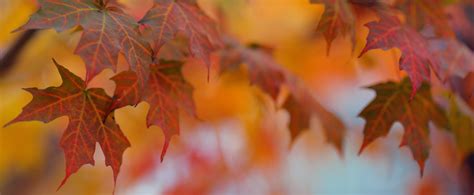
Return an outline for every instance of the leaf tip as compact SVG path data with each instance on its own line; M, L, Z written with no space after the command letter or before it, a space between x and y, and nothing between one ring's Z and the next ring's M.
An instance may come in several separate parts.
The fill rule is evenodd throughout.
M56 192L60 190L61 188L66 182L70 175L70 173L66 173L66 176L65 176L56 190Z
M331 140L328 136L327 141L327 143L332 145L336 150L338 154L341 158L344 158L344 145L342 140L338 141Z
M365 138L358 152L358 156L360 156L369 143L366 141L366 140Z
M112 194L113 195L115 194L117 179L117 177L115 173L114 174L114 182Z
M367 46L367 44L360 53L357 58L360 58L368 51Z
M9 126L14 123L15 123L15 119L9 122L4 125L3 124L3 128L5 128Z
M339 157L343 160L344 158L344 153L345 155L344 150L342 147L342 144L341 146L335 145L336 149L337 152Z
M330 55L331 48L332 44L332 41L327 41L326 52L326 57L329 57Z
M24 28L25 25L23 25L11 31L10 33L18 33L16 32L24 31L25 30L25 26Z
M425 164L423 160L418 160L417 162L419 166L420 170L420 178L423 178L424 172L424 166Z
M9 32L12 33L16 33L20 31L22 31L22 29L18 28Z
M56 58L51 58L51 59L56 67L60 72L61 74L61 69L64 68L63 66L58 63L55 59Z
M162 150L160 158L160 162L163 162L165 154L166 154L169 144L170 140L169 138L165 138L165 142L163 147Z
M207 71L207 82L210 83L210 67L208 64Z

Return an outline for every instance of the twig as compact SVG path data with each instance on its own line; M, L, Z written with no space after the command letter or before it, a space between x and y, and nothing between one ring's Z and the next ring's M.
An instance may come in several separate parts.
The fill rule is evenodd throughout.
M11 47L2 57L0 60L0 77L3 77L13 66L16 62L18 57L29 41L33 38L37 31L38 30L28 30L23 32L23 33L18 39Z

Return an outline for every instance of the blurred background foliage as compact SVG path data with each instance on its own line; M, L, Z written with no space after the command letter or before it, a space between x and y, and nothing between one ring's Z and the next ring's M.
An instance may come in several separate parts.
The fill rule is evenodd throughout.
M349 37L339 37L334 41L330 55L326 55L326 42L315 30L325 6L311 5L308 0L241 0L203 0L198 3L211 17L221 20L221 29L244 43L257 43L272 48L275 59L282 65L301 78L311 89L315 97L341 117L348 127L348 133L343 154L339 154L324 138L318 118L313 119L311 129L302 134L294 143L290 143L290 136L287 127L289 117L285 110L277 109L274 102L255 87L250 85L243 72L231 72L219 75L216 67L211 70L211 79L207 81L206 68L194 65L192 59L184 68L185 77L195 88L194 96L197 106L198 120L183 115L182 130L180 137L174 137L164 162L160 163L159 157L164 137L157 126L146 129L145 118L149 106L145 103L120 109L116 114L117 121L133 146L124 153L124 160L116 188L115 194L198 194L202 193L275 194L350 194L446 194L459 193L460 171L461 158L449 134L442 131L432 131L431 136L433 146L424 177L420 179L417 165L412 161L410 151L396 147L402 136L402 128L400 124L395 125L387 138L375 141L361 157L356 155L362 140L363 119L357 118L358 113L376 94L362 87L388 80L399 80L404 75L398 69L399 51L395 49L387 51L372 51L360 59L356 56L363 47L368 31L363 25L366 21L375 20L375 16L360 17L356 25L357 39L354 52ZM50 59L54 58L73 72L83 77L85 73L84 62L72 52L79 39L80 33L74 29L59 33L49 30L39 31L21 53L13 68L0 78L0 179L0 194L111 194L113 187L112 170L104 166L102 152L95 153L96 165L82 167L60 191L55 191L64 174L65 164L63 154L59 147L59 139L68 122L67 117L61 117L47 124L39 122L22 122L3 128L4 124L13 119L33 97L21 88L32 87L42 88L60 85L61 80ZM35 0L0 0L0 54L5 53L22 33L10 33L25 22L37 8L38 4ZM122 0L132 15L139 19L151 5L151 0ZM106 70L93 81L93 86L104 87L109 94L113 93L114 83L108 79L115 74L110 70ZM122 58L118 70L124 70L127 63Z

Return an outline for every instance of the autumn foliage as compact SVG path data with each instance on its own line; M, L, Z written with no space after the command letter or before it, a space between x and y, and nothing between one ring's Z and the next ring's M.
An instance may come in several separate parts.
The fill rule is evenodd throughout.
M225 27L228 18L216 7L216 13L212 18L193 0L155 0L150 8L138 18L128 12L126 7L116 0L40 0L38 9L23 26L16 29L14 33L43 29L54 29L59 32L73 29L82 33L74 52L84 61L86 73L84 79L69 70L55 56L51 56L62 81L61 85L43 89L25 88L34 97L18 116L5 125L35 120L47 123L61 116L67 116L69 121L60 141L66 164L65 176L59 187L63 186L70 176L86 164L95 164L94 155L97 142L103 153L106 165L113 169L114 183L118 178L125 150L133 146L116 121L115 114L117 110L127 106L136 106L142 102L150 104L146 119L146 127L157 126L162 130L165 139L161 152L161 161L166 161L166 154L173 136L180 134L183 114L201 121L193 95L195 89L183 75L182 66L187 63L205 70L208 75L201 80L211 83L210 75L213 68L222 75L232 72L244 72L251 86L255 86L273 101L275 106L288 112L289 116L288 128L292 144L305 131L310 129L312 116L319 119L326 139L342 155L348 128L341 119L314 96L307 84L295 73L279 63L273 54L273 47L258 43L246 43L234 37ZM323 36L326 43L326 56L334 52L336 38L348 37L354 59L361 59L378 49L399 51L398 68L407 77L394 81L389 81L363 86L375 93L375 97L362 110L359 115L365 122L359 156L375 140L388 134L394 123L400 122L404 130L400 146L407 146L418 164L422 176L433 144L429 133L435 129L445 130L453 134L453 139L462 154L466 155L474 151L474 124L472 114L474 107L474 53L455 35L466 29L453 25L448 6L471 5L470 1L410 0L310 0L307 4L324 4L324 11L318 23L314 23L314 34ZM109 79L115 83L114 95L109 95L101 88L91 86L91 82L106 69L112 69L115 75ZM358 24L368 31L364 48L357 49ZM118 72L117 66L122 56L128 65L126 70Z

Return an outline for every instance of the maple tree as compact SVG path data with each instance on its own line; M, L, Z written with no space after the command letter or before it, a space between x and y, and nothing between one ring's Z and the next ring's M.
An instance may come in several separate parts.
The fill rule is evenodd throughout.
M59 32L74 28L83 32L74 53L81 57L86 67L85 79L80 78L53 59L62 81L60 86L43 89L33 88L24 89L34 97L18 116L5 126L22 121L38 120L47 123L61 116L68 116L69 122L60 143L66 157L66 174L59 187L63 186L69 177L86 164L94 164L95 145L99 143L105 158L105 164L112 167L115 182L119 174L123 154L128 147L133 147L115 120L115 111L126 106L136 106L141 102L147 102L150 106L146 118L146 127L155 125L161 128L165 138L161 153L161 160L163 161L172 137L180 133L180 110L192 117L198 118L193 97L194 88L185 78L182 71L183 64L195 61L206 66L208 83L211 68L216 64L222 74L233 71L241 71L243 65L250 84L256 86L273 100L278 109L286 110L289 115L289 134L293 143L305 131L310 128L310 121L313 116L319 119L327 140L342 154L347 127L338 116L323 105L300 78L294 73L278 63L271 51L259 43L247 45L236 39L218 25L225 19L214 20L205 13L194 0L155 0L143 17L137 18L127 12L127 8L116 0L39 0L40 8L30 18L26 24L18 28L15 32L37 29L54 29ZM459 96L470 109L474 111L474 53L455 37L455 29L448 28L450 24L449 17L445 13L443 2L422 0L418 1L397 0L393 2L378 0L310 0L311 4L324 4L324 10L316 30L324 36L328 56L336 38L349 36L353 52L359 52L359 58L377 49L388 50L397 48L400 52L398 67L406 73L408 78L376 84L368 87L375 91L375 97L359 114L365 121L363 142L359 154L376 139L387 135L395 122L400 122L405 130L400 146L408 146L423 175L425 163L429 156L431 145L429 124L452 133L459 148L466 153L473 152L474 124L472 117L464 111L454 98L443 104L439 99L447 100L445 96L433 92L432 88L436 87L453 96ZM91 81L105 69L111 69L116 73L111 79L117 85L111 97L103 89L90 87ZM361 51L357 51L357 22L369 13L374 14L377 19L365 23L364 27L368 32L365 45ZM128 63L128 69L117 73L120 55ZM185 40L183 44L177 43L181 38ZM464 3L460 0L451 3Z

